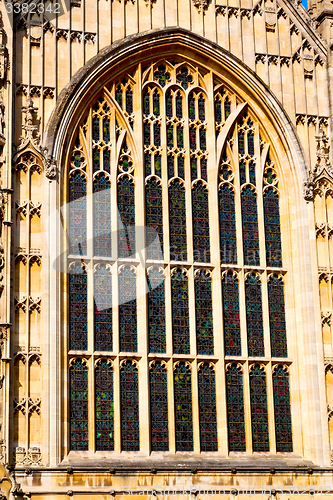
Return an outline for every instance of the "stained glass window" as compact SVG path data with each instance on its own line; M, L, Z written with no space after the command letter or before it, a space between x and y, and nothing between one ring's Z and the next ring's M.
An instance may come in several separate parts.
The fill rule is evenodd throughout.
M94 311L95 349L97 351L113 351L112 334L112 277L109 265L103 264L97 264L97 265L94 271Z
M157 361L150 369L150 404L151 426L151 451L169 451L169 446L168 414L168 402L167 379L167 371L165 367L161 362Z
M242 372L241 367L234 363L228 366L226 376L227 398L228 437L229 451L246 451L245 417L244 406L243 373Z
M167 146L171 148L172 148L174 144L173 131L173 126L172 124L167 126Z
M194 126L190 126L190 148L193 152L194 151L197 149L196 142L196 128Z
M69 319L70 341L70 350L82 350L84 351L88 349L87 334L87 274L85 269L81 265L81 263L74 263L70 265L69 282Z
M180 150L181 149L184 147L184 133L182 125L178 124L177 127L177 146Z
M215 378L215 374L214 370L207 362L201 365L198 374L199 411L200 441L201 452L212 452L218 450L217 429L216 391Z
M266 240L266 256L267 266L276 267L282 267L282 258L281 237L280 224L279 201L279 197L272 187L269 187L264 193L263 199L264 205L265 238Z
M241 185L246 183L246 166L245 162L240 162L239 166L240 182Z
M178 119L182 119L183 115L183 110L182 97L180 93L178 92L176 96L176 116Z
M109 118L104 118L103 121L103 138L104 142L109 142L110 140L110 123Z
M239 286L237 276L231 271L223 275L222 289L223 293L223 311L224 333L224 338L225 354L228 356L241 356L241 340L240 323L239 300Z
M190 120L195 120L195 100L192 94L189 98L188 102L189 104L189 116Z
M270 279L268 283L269 314L271 346L271 353L272 357L287 357L287 347L286 330L284 296L284 284L281 278L277 275L273 275Z
M199 120L201 121L205 121L205 101L203 97L201 95L200 98L198 100L198 108Z
M127 176L122 176L118 181L117 189L118 203L118 213L120 218L118 232L118 253L119 257L129 257L135 253L135 196L133 180Z
M260 266L259 243L258 222L257 207L257 197L255 192L247 185L241 194L242 221L243 229L243 240L244 262L245 265L253 265Z
M219 211L220 233L220 242L221 262L224 264L237 264L237 246L236 229L235 206L235 197L233 189L229 184L223 184L219 190Z
M184 180L185 180L185 172L184 161L184 157L182 156L178 156L178 177L179 177Z
M177 74L177 80L182 86L185 90L188 88L189 84L193 83L193 79L188 70L186 67L183 67L180 72L180 73Z
M166 85L171 78L170 75L167 71L165 66L163 65L159 65L158 70L155 71L154 76L159 82L159 84L163 87Z
M100 121L98 116L92 119L92 132L93 140L95 141L99 141L100 139Z
M168 155L167 161L168 165L168 178L170 179L175 176L174 167L174 156L172 155Z
M150 176L152 174L151 167L151 157L150 153L146 153L145 156L145 174L146 176Z
M255 155L254 154L254 136L252 132L250 132L247 134L248 146L248 154L251 156Z
M256 177L255 164L254 162L250 162L249 167L249 173L250 183L254 185L255 187L256 183Z
M219 96L216 96L215 99L215 121L218 125L219 124L222 122L222 111L221 100Z
M163 219L162 196L162 187L157 179L151 178L146 185L146 216L147 238L146 244L147 252L147 259L163 260Z
M199 130L200 145L200 149L203 151L206 151L206 132L205 128L201 127Z
M186 223L186 212L185 193L185 189L179 180L175 180L169 188L169 215L170 237L170 260L183 261L187 259Z
M170 90L169 89L166 95L166 115L168 118L172 118L173 116L173 103L172 94Z
M201 176L202 179L207 182L207 162L206 158L201 158L200 162Z
M194 260L197 262L210 262L210 246L209 223L208 191L205 185L199 182L192 187L192 206L193 228L193 246Z
M136 299L137 295L136 288L136 272L128 266L121 269L119 276L119 322L120 344L120 351L125 352L137 352L137 308Z
M248 356L265 356L264 347L263 318L261 291L261 282L259 276L253 273L251 273L247 278L245 282L246 315L247 324Z
M110 150L108 149L104 149L103 152L103 167L104 171L105 171L110 174Z
M82 172L76 172L70 177L69 184L69 234L70 238L69 253L73 255L80 255L78 254L87 255L87 197L86 199L87 191L86 180Z
M113 383L113 370L106 360L100 360L95 370L95 417L96 439L96 451L103 450L114 450L114 406Z
M196 180L198 176L197 171L197 158L193 156L190 161L191 173L191 179L192 181Z
M252 367L250 374L250 389L251 411L252 435L252 447L254 452L265 452L269 451L269 438L268 417L267 400L266 377L264 369L258 365Z
M155 175L161 177L161 155L157 154L156 153L154 158L155 164L154 162L155 169Z
M174 388L175 410L175 423L176 445L176 451L193 451L193 428L192 405L192 394L191 371L190 367L183 362L180 362L176 367L174 371Z
M240 155L244 155L245 153L244 135L244 132L240 130L238 133L238 150Z
M155 89L153 93L153 113L156 117L160 115L160 98L159 93L157 89Z
M275 368L273 372L273 382L274 404L275 425L276 445L276 452L293 452L291 416L289 382L289 375L287 369L280 365Z
M126 111L130 116L133 112L133 93L131 89L131 88L128 87L126 91Z
M150 139L151 132L150 127L151 129L150 122L146 121L144 124L144 145L146 146L150 146L151 138Z
M119 84L116 89L116 100L121 109L122 107L123 109L123 92L121 87Z
M165 287L163 271L156 268L153 269L148 272L148 284L149 288L148 299L148 319L149 341L149 352L154 353L166 353L166 331L165 308Z
M93 198L94 216L94 252L95 256L102 256L104 257L111 256L111 183L102 173L94 179L93 186L94 194Z
M161 127L159 123L155 122L154 125L154 144L157 148L158 147L161 145Z
M196 323L197 353L203 355L214 355L213 321L212 310L212 284L211 277L207 271L202 270L195 273L195 301Z
M88 371L86 366L80 359L76 359L70 368L70 450L88 450Z
M145 115L149 115L150 113L150 100L149 91L147 87L144 91L143 96L143 111Z
M225 120L230 116L231 112L231 104L229 99L227 97L224 102L224 106Z
M140 447L139 432L139 403L138 380L138 371L135 365L130 361L126 361L122 367L120 373L121 416L121 447L122 451L139 451Z
M186 273L179 269L177 269L172 275L171 281L172 293L172 317L173 339L173 349L175 354L189 354L190 352L189 312L188 295L188 279Z

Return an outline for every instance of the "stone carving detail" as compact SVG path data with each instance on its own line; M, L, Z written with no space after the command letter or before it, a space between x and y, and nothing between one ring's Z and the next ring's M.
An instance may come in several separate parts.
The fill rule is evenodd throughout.
M30 447L27 453L25 448L23 447L16 447L15 451L14 452L14 463L17 465L37 465L41 463L41 451L39 447Z
M52 179L51 180L56 178L58 169L57 168L57 163L55 159L50 156L46 159L45 164L45 174L48 179Z
M4 272L5 262L4 249L2 244L0 242L0 297L1 297L4 287Z
M210 0L193 0L194 5L196 6L199 12L203 12L207 9L210 2Z
M39 137L37 133L38 126L33 124L34 116L37 112L38 108L34 107L33 101L32 101L31 97L27 97L26 106L22 107L22 111L25 115L25 122L22 128L25 132L25 137L22 136L20 139L21 141L20 147L24 147L26 145L31 141L33 144L37 145L39 142Z
M317 148L316 153L317 157L317 161L314 170L314 175L318 176L326 169L329 174L333 177L333 171L330 162L330 152L329 139L321 127L317 136L316 135Z
M331 324L331 317L332 315L329 311L325 313L321 312L321 317L322 325L327 324L329 327Z

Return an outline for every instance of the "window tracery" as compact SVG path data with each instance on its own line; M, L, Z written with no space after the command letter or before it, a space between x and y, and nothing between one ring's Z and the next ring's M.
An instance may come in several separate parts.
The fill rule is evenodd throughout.
M148 382L149 397L140 399L140 403L149 415L150 451L218 451L219 418L216 409L219 388L215 378L226 361L226 405L229 452L250 450L260 452L269 451L268 415L271 410L267 401L274 401L276 451L292 451L289 374L256 364L247 369L248 357L279 357L284 368L287 362L287 332L282 261L282 238L278 165L261 125L247 106L239 113L240 97L214 77L175 57L172 61L158 61L145 68L137 68L109 85L90 108L76 134L68 167L69 232L70 236L69 259L69 349L81 353L83 389L76 397L88 397L88 369L83 357L92 354L95 360L89 375L95 394L94 422L81 421L72 412L73 428L94 428L95 450L140 451L139 377ZM223 312L222 347L225 358L215 363L214 336L213 312L219 312ZM215 145L218 151L217 166L213 165L207 140L211 119L216 130ZM121 427L115 428L114 400L120 401ZM218 217L219 249L214 248L213 237L214 217ZM93 193L93 214L89 213L86 193ZM268 311L269 324L264 337L263 311ZM69 447L76 449L78 438L71 434ZM91 288L94 296L94 314L88 303ZM145 222L146 232L141 236L139 222ZM222 146L223 127L230 127ZM92 449L87 436L82 449ZM146 349L149 363L140 363ZM117 199L113 206L111 186ZM168 384L173 397L168 400ZM88 264L91 250L94 259ZM218 206L213 205L217 194Z

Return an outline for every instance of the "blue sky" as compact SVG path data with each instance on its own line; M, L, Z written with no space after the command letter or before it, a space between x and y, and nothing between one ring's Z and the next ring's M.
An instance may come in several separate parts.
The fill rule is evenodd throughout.
M302 0L302 3L305 8L307 8L307 0Z

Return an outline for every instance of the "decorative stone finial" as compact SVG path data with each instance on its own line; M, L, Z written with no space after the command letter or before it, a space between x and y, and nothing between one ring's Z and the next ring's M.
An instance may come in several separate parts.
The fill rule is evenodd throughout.
M210 0L193 0L194 5L198 8L199 12L203 11L207 9L210 2Z

